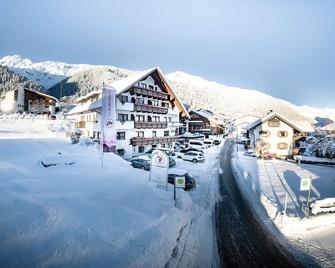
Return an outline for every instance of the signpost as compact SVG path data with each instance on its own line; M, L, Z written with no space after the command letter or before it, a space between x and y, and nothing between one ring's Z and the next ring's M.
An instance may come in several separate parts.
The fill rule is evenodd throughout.
M175 207L176 205L176 188L185 188L186 185L185 178L184 176L175 176L174 183L174 195Z
M307 200L305 211L304 211L306 216L308 216L309 212L309 205L311 190L311 182L312 178L311 177L309 178L301 178L300 187L300 191L308 191L308 195Z
M103 156L104 152L111 152L116 153L116 129L115 125L116 121L116 91L114 88L104 85L103 86L102 96L101 119L101 145L102 149L101 160L102 168L103 166Z
M165 186L167 191L168 178L169 158L163 151L159 150L154 150L151 155L151 164L150 168L149 181L156 182L158 185Z

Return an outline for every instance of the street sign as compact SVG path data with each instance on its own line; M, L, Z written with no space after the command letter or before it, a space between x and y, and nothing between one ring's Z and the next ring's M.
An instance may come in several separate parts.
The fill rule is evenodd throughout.
M168 180L167 182L168 174L169 162L169 158L163 151L159 150L154 150L151 155L151 164L149 177L151 182L157 182L158 184L163 186L167 186Z
M183 176L176 176L175 179L175 184L176 188L185 188L185 177Z
M300 191L309 191L311 186L311 179L309 178L301 178L300 189Z

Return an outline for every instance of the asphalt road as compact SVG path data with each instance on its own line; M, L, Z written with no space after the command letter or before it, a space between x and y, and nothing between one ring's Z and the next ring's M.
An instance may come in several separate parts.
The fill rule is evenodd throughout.
M280 233L276 234L268 230L258 217L254 215L253 210L243 198L236 183L231 165L231 156L233 145L233 140L227 140L221 153L221 168L223 171L219 179L220 193L223 199L216 204L216 228L217 242L221 265L224 267L320 267L311 257L288 246L289 242L282 244L285 239Z

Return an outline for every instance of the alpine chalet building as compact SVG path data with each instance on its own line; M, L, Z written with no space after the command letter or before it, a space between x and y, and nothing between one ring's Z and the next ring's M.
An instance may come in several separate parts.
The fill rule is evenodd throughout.
M117 116L116 126L117 130L117 139L116 152L123 157L127 159L145 152L154 147L159 147L172 148L179 135L180 120L186 120L190 117L184 106L169 84L159 68L155 68L142 72L140 72L123 79L109 85L117 90L116 108ZM77 99L78 105L67 113L76 119L76 127L82 130L84 136L100 140L102 90L98 91L93 91Z

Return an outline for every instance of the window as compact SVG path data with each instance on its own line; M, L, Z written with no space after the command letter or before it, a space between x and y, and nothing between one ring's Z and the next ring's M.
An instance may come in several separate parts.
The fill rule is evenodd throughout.
M144 146L139 146L138 149L139 154L140 153L144 153Z
M144 83L140 83L140 86L144 88L147 88L147 85Z
M128 102L128 96L122 95L120 97L119 95L119 100L123 103Z
M142 98L137 98L136 100L136 104L144 104L144 99Z
M268 131L264 131L263 130L259 131L260 138L261 137L270 137L270 132Z
M288 149L288 144L286 143L278 143L277 148L281 150Z
M152 121L156 122L160 122L160 118L161 117L157 116L152 117L155 119Z
M286 131L278 131L278 137L288 137L288 132Z
M149 89L153 90L154 88L154 86L150 85L149 84Z
M128 121L128 114L123 114L119 113L118 116L118 120L122 122Z
M118 149L117 152L118 155L123 156L125 155L125 150L123 149Z
M144 131L138 131L137 133L137 137L144 137Z
M169 136L169 131L164 131L164 136Z
M157 132L156 131L152 131L152 137L157 137Z
M145 116L143 115L136 115L136 121L139 122L143 122L145 120Z
M125 132L117 132L117 140L125 140Z
M268 121L268 126L271 127L279 127L280 125L280 120L277 118L275 117L271 119Z
M18 99L18 90L15 90L14 93L14 101L17 101Z

